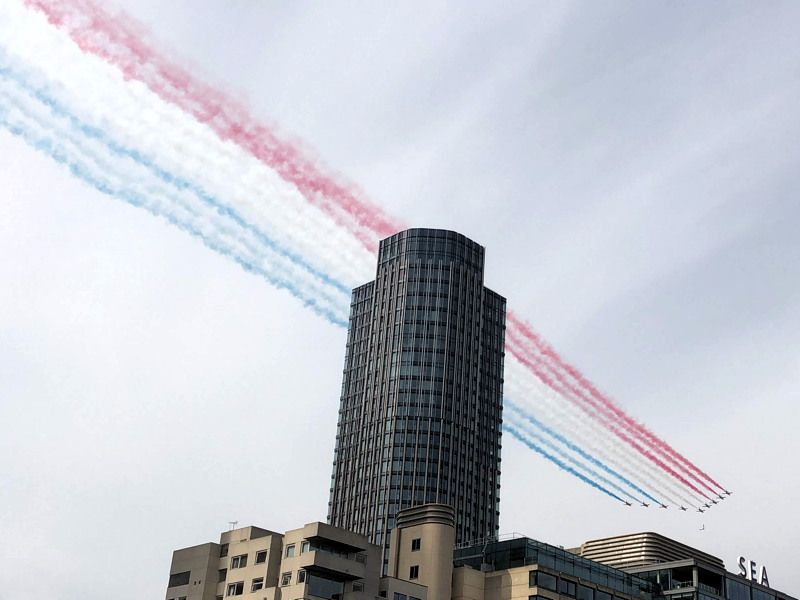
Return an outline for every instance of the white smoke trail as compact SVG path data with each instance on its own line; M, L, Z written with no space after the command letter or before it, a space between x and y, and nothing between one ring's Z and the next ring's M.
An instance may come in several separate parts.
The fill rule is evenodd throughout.
M601 424L585 415L580 409L536 378L525 366L514 359L506 362L511 397L528 400L531 412L547 420L552 420L550 424L555 430L569 432L571 438L580 443L583 447L602 460L645 488L653 490L655 496L660 496L674 504L679 497L683 502L690 502L675 480L658 470L654 469L652 464L633 449L622 443Z
M263 245L259 239L242 231L235 223L228 222L215 210L196 200L190 192L176 188L156 179L140 164L128 157L109 152L108 148L94 139L84 136L68 121L53 114L50 108L20 90L6 76L0 76L0 93L5 121L10 129L26 132L26 137L50 146L69 164L77 165L98 188L118 196L124 196L151 212L165 217L209 242L212 247L232 257L248 269L266 276L272 283L291 292L312 309L340 324L346 322L348 296L309 277L279 253Z
M224 199L248 221L253 223L283 245L314 261L316 266L349 287L365 281L373 270L374 258L346 231L337 226L331 218L309 204L298 190L234 143L221 140L212 130L175 106L164 102L144 85L135 81L126 81L117 69L95 56L82 53L66 34L50 26L42 14L11 1L0 6L0 40L4 40L7 50L23 63L40 70L48 84L57 91L58 99L83 120L105 130L123 144L139 149L176 176L195 181L210 194Z
M374 257L347 231L343 230L329 217L309 204L296 189L235 144L221 140L213 131L176 107L163 101L142 84L125 80L118 70L95 56L83 54L66 35L49 25L41 14L9 1L0 5L0 40L7 40L7 51L21 61L42 71L47 84L75 114L102 129L123 144L140 150L177 177L197 182L199 187L214 196L223 199L247 221L304 257L347 287L369 279L374 267ZM226 242L242 256L252 256L252 241L240 237ZM585 428L576 443L600 449L598 433ZM627 464L644 466L638 455L620 453L621 444L611 440L610 450L626 457ZM525 375L506 375L506 386L526 388ZM146 191L149 197L163 193L163 189L151 181ZM211 214L199 227L205 235L210 235ZM582 423L578 415L573 415L564 422L576 425ZM543 414L541 405L530 402L538 416ZM521 402L525 396L514 394ZM617 463L621 472L627 468Z
M617 438L601 424L585 415L578 407L543 383L521 363L508 353L505 362L505 386L508 396L520 403L525 403L534 415L556 431L569 432L569 437L599 459L611 466L642 487L651 490L656 497L662 497L669 503L678 504L678 500L696 507L696 502L689 500L683 488L678 487L676 481L659 470L653 469L653 465L632 448L619 442Z
M577 402L587 410L598 415L598 419L590 419L599 423L601 432L604 427L612 437L616 437L618 432L622 435L628 437L641 448L641 452L628 443L617 443L620 447L625 448L642 470L649 470L656 477L687 502L691 502L684 496L688 495L700 504L707 502L705 498L690 486L661 467L647 455L657 456L657 453L635 438L618 420L607 418L599 413L596 408L585 405L581 399L575 398L575 394L568 390L563 392L551 390L556 394L565 398L570 404ZM519 347L520 341L513 331L507 330L507 344ZM542 359L541 369L551 376L555 367ZM537 355L533 360L540 359L534 349L529 351ZM546 383L542 382L543 386L552 389ZM532 377L537 377L531 372ZM569 394L569 399L564 395Z
M591 479L607 488L610 488L638 503L643 501L635 495L636 490L630 487L624 482L619 480L613 481L607 476L600 473L583 459L557 441L538 430L527 420L516 411L521 409L511 410L504 408L503 422L510 424L518 431L538 445L545 448L548 452L552 451L556 455L586 477Z
M696 467L688 468L691 463L683 464L669 445L664 442L618 408L613 408L613 402L599 400L592 388L592 384L580 379L580 374L575 372L570 366L562 364L561 360L545 342L545 349L526 336L524 331L520 328L512 326L507 329L508 337L513 345L521 347L538 361L543 371L567 388L564 392L582 403L604 421L610 430L619 431L641 447L642 452L652 457L652 462L673 477L705 503L706 492L700 492L701 487L709 488L708 483L698 475ZM512 325L518 319L514 315L510 320Z

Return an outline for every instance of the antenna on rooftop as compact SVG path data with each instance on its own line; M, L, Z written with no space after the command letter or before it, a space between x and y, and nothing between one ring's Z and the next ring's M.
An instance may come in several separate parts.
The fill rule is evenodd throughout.
M238 524L238 521L229 521L230 529L231 531L235 529Z

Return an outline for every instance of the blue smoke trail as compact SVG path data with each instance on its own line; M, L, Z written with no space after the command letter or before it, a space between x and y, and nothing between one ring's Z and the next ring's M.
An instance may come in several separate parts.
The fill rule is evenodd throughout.
M0 125L35 149L68 168L72 174L100 192L124 201L133 206L147 210L156 216L162 216L170 223L202 240L204 244L213 250L233 260L247 271L260 275L273 285L290 293L307 307L333 324L342 327L347 327L347 321L326 307L320 306L314 298L307 297L288 280L278 277L247 261L232 252L191 224L180 221L170 214L152 209L141 195L125 189L115 187L97 177L84 165L60 149L49 139L37 135L29 129L19 124L12 123L9 119L6 107L0 104Z
M264 244L278 254L288 259L324 283L349 296L351 292L351 288L310 264L301 256L282 246L258 228L248 222L232 208L194 184L165 170L157 165L153 159L136 150L123 146L112 139L102 130L85 123L41 88L37 88L29 84L24 75L5 65L0 68L0 75L11 81L31 96L47 107L55 114L70 121L72 126L89 138L98 140L114 154L128 158L147 169L162 181L179 189L189 191L221 215L230 218L239 226L253 234ZM0 61L5 61L5 54L0 48Z
M585 483L596 489L621 502L625 502L624 500L607 489L595 482L585 476L546 451L536 444L527 439L523 434L510 425L504 424L502 428L525 445L557 465L563 470L575 476Z
M588 476L601 483L639 503L642 501L633 495L629 491L613 481L602 475L590 467L582 463L579 459L572 455L566 450L560 447L555 443L536 432L528 425L518 420L515 425L519 427L528 438L541 443L548 448L583 472ZM525 419L526 415L517 408L514 412Z
M112 139L103 131L84 122L43 90L47 88L37 88L28 83L24 77L9 67L0 67L0 75L45 106L54 114L69 121L74 128L88 138L96 140L108 148L111 153L131 160L145 168L163 182L179 190L190 192L222 216L230 219L244 230L254 234L261 243L336 290L349 294L350 288L309 263L301 256L282 246L257 227L248 222L235 210L193 183L173 174L158 166L154 160L137 150L125 146ZM241 257L191 224L179 220L173 215L148 206L140 195L130 190L113 186L92 174L91 170L59 148L44 136L37 137L31 130L10 122L0 106L0 124L38 150L46 154L57 162L66 165L74 175L101 192L164 217L172 224L201 239L209 248L232 259L247 271L260 275L277 287L288 291L313 311L337 326L347 327L347 322L343 316L326 307L320 306L317 299L308 297L307 293L300 290L290 279L272 274ZM539 423L536 419L510 403L510 408L515 409L526 419L539 427L604 470L612 474L653 501L659 502L636 485ZM507 427L510 433L559 466L588 483L617 499L622 499L589 480L573 469L529 441L523 439L518 431ZM612 486L629 495L607 479L601 478ZM554 449L552 442L539 438ZM0 61L5 57L0 48Z
M540 421L506 397L504 399L504 408L507 407L516 412L535 426L590 462L618 479L650 500L659 504L664 504L621 474L587 452L564 436L553 430Z

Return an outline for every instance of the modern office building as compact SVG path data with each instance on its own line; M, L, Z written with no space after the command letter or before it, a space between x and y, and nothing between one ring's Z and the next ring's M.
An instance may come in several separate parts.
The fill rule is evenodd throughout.
M645 532L588 541L576 550L581 556L616 566L649 582L668 600L789 600L790 596L770 588L765 568L759 569L754 565L740 563L739 573L727 572L723 561L719 558L653 532Z
M453 599L469 600L657 600L658 590L651 582L610 566L577 556L570 551L515 534L504 539L488 540L482 543L458 546L454 550Z
M431 503L445 504L455 510L455 543L498 533L499 505L505 299L484 286L484 248L457 232L429 229L407 229L380 242L376 279L353 290L330 495L328 521L333 525L359 533L384 548L384 572L388 572L390 535L400 509Z

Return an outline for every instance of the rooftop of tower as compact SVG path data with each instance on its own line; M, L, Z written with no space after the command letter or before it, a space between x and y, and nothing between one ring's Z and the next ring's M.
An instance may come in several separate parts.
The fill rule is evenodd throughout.
M379 246L378 261L379 265L398 259L413 260L442 260L461 263L483 272L485 248L462 234L449 230L425 228L412 228L397 233L381 241Z

